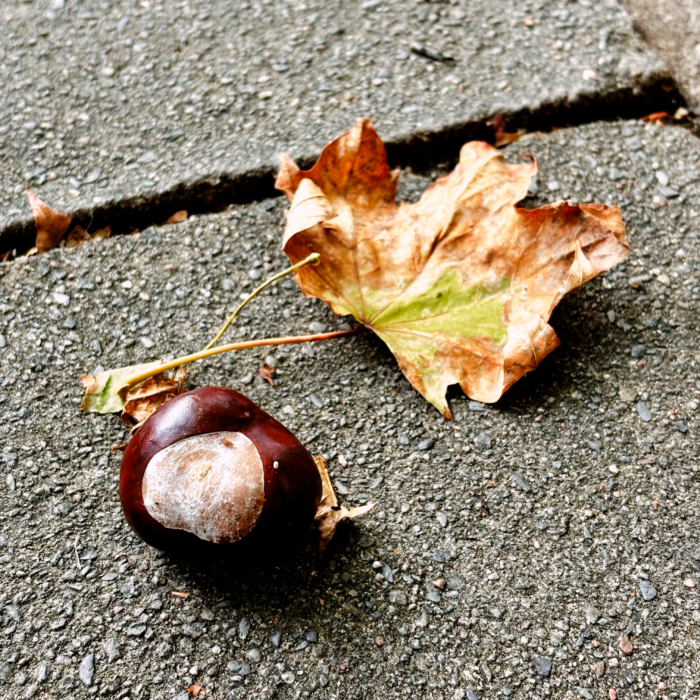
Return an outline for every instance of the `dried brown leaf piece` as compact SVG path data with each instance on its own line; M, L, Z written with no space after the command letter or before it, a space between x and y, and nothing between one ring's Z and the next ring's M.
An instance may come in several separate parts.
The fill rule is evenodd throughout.
M35 247L39 253L47 251L56 248L66 232L71 222L71 218L51 208L40 199L28 188L26 192L36 224L36 238Z
M516 141L519 139L523 132L508 132L506 126L505 120L501 114L497 114L486 124L494 130L494 145L498 148L507 145Z
M324 551L334 534L338 523L344 519L351 519L364 514L374 509L375 505L373 503L349 509L339 504L328 473L324 459L318 455L314 457L322 482L322 499L315 517L320 532L319 551L319 556L322 556Z
M85 242L91 239L90 235L81 225L76 225L66 237L66 247L68 248L77 247L81 245Z
M108 226L98 230L91 234L80 225L76 225L66 237L66 247L68 248L77 247L92 239L101 238L109 238L111 234L111 227Z
M204 689L201 685L193 684L187 688L187 692L193 697L202 697L206 694Z
M662 111L651 113L645 116L641 117L641 121L648 122L654 124L658 126L663 126L665 122L671 119L671 116L668 112Z
M124 407L121 414L122 419L131 426L133 432L162 405L184 391L184 383L187 373L187 366L180 366L171 378L164 374L160 374L150 378L129 390L124 397Z
M275 368L267 364L264 364L259 367L258 373L260 377L268 382L272 386L274 386L274 382L271 376L275 373Z
M107 226L97 230L91 234L91 239L102 238L109 238L111 235L111 226Z
M181 210L176 212L167 219L164 223L167 224L179 223L187 220L188 214L187 210Z
M436 181L416 204L394 203L398 172L388 170L385 147L367 119L358 121L355 127L327 146L312 170L302 171L284 155L276 185L291 200L282 249L294 263L313 252L321 254L320 264L301 269L295 274L304 294L324 300L338 316L350 314L386 342L412 385L447 418L451 416L445 397L448 385L459 384L470 398L491 403L560 344L548 321L553 309L565 294L626 258L629 249L619 208L597 204L570 205L562 201L529 211L514 206L525 197L536 168L534 161L508 165L500 151L485 143L471 141L462 147L458 166L451 174Z

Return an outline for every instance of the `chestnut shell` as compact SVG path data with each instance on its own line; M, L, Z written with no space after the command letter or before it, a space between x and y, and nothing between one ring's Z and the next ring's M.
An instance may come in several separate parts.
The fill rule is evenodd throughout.
M174 551L195 551L210 547L220 549L237 547L242 543L259 542L264 538L278 540L312 521L319 505L322 494L321 478L312 456L288 429L239 392L223 387L205 387L181 394L158 408L134 435L125 451L121 467L119 493L124 515L135 533L148 544L158 549ZM189 437L220 431L235 431L247 436L257 448L263 463L265 503L257 523L251 533L237 543L215 545L185 530L167 528L150 515L143 503L142 482L146 468L154 455L173 444Z

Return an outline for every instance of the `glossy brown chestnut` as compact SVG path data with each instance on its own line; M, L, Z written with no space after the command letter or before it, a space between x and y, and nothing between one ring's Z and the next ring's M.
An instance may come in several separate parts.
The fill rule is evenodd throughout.
M159 549L177 551L202 549L212 544L222 547L232 547L243 541L261 541L264 536L279 539L297 527L307 525L313 520L322 496L321 478L312 456L288 429L239 392L221 387L207 387L184 393L164 404L141 427L126 447L120 473L120 498L124 514L136 534L147 543Z

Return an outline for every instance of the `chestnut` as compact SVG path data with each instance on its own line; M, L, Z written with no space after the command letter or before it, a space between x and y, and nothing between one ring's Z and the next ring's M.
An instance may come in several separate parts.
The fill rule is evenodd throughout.
M313 457L288 429L239 392L223 387L206 387L183 393L159 407L140 427L125 450L120 473L120 499L125 517L137 535L152 547L165 550L200 550L213 544L228 547L268 537L278 541L286 534L312 522L322 499L322 480Z

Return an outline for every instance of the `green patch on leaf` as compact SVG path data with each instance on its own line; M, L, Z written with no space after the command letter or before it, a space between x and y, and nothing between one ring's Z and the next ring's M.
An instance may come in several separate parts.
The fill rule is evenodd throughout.
M505 277L490 285L465 286L458 270L452 268L447 271L427 290L411 295L411 286L369 324L375 331L429 334L439 334L453 338L488 338L499 344L503 343L507 335L507 327L503 318L503 308L509 297L506 293L510 286L510 281Z
M83 375L81 381L86 390L80 407L85 411L105 414L119 412L124 408L124 401L119 392L127 382L129 377L154 369L163 364L161 360L148 363L109 370L94 376Z

